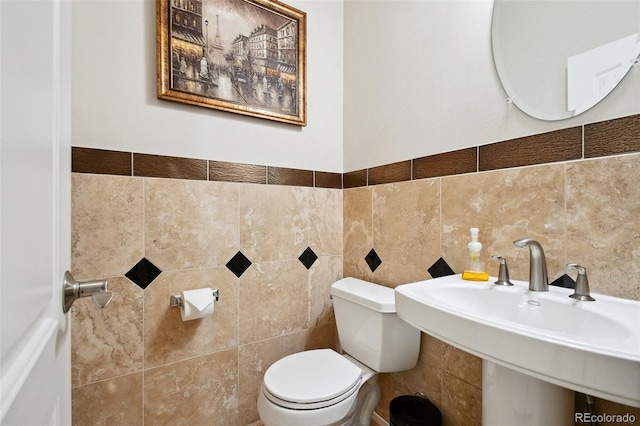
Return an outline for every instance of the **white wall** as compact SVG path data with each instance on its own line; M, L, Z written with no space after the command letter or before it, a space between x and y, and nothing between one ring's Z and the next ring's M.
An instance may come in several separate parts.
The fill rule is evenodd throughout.
M307 13L307 85L308 125L303 127L160 100L156 96L156 4L154 0L111 0L105 1L73 0L73 31L72 144L77 146L297 168L337 172L342 172L343 128L343 6L341 1L306 0L286 1L290 5Z
M491 45L491 22L493 2L486 0L391 1L347 0L345 4L344 137L344 170L349 171L439 153L606 119L640 113L640 66L635 66L618 88L598 105L584 114L565 121L545 122L531 118L506 101L507 96L502 88L493 64Z
M546 122L530 118L508 103L494 68L490 40L492 2L488 0L299 0L285 2L307 13L308 127L299 127L156 99L155 54L155 0L73 0L73 145L80 146L339 172L348 171L389 163L640 112L640 66L635 66L619 87L600 104L586 113L566 121Z

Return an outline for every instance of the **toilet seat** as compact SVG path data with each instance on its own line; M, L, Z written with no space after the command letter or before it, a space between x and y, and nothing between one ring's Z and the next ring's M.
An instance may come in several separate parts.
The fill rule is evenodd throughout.
M264 376L263 393L270 401L282 407L299 410L310 410L322 408L339 403L358 391L362 380L363 370L353 363L331 349L320 349L296 353L281 359L268 368Z

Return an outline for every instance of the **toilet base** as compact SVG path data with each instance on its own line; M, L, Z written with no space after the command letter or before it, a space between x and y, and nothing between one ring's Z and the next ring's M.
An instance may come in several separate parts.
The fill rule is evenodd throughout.
M354 416L349 424L351 426L370 426L371 419L380 399L381 393L377 375L374 375L364 383L359 391Z

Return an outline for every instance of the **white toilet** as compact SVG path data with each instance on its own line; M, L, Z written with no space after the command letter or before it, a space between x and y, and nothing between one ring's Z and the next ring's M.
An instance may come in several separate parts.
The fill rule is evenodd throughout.
M416 365L419 353L420 331L398 318L395 309L395 297L393 289L354 278L344 278L333 284L331 289L338 332L341 345L346 353L342 355L330 349L312 350L293 354L279 360L266 370L258 400L258 409L260 417L265 426L368 426L372 415L381 395L376 373L408 370Z

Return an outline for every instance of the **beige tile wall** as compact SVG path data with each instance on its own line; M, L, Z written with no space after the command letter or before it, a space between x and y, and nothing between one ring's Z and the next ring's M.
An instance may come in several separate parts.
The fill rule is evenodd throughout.
M497 275L497 264L489 259L493 253L507 258L512 278L528 279L529 251L516 248L512 243L515 239L527 237L541 241L547 257L550 280L563 275L565 262L573 262L586 266L593 291L640 301L640 184L640 153L620 156L468 174L349 189L344 189L344 273L393 287L403 283L430 278L426 269L442 256L457 273L463 269L470 227L478 226L488 272ZM376 411L388 420L388 405L393 396L423 392L442 410L444 425L479 425L481 421L481 360L423 334L420 359L417 368L407 372L381 375L383 397ZM362 259L373 246L383 261L373 274ZM616 412L640 414L640 409L613 405Z
M285 355L310 348L335 346L335 328L328 287L342 275L342 190L84 174L72 174L72 272L77 279L109 278L109 287L115 294L113 302L103 310L96 309L88 299L80 299L72 306L72 378L73 424L78 425L100 424L119 425L245 425L258 420L256 400L263 373L268 366ZM188 322L181 321L179 310L169 306L170 294L200 287L217 287L221 293L213 316ZM144 291L123 275L144 256L163 271ZM254 263L239 279L224 266L239 250ZM319 257L309 271L297 258L309 246Z
M441 256L458 272L463 267L469 226L479 226L488 270L494 275L498 267L488 259L492 253L507 257L513 278L527 279L529 252L513 247L512 240L527 236L543 242L552 279L563 274L566 261L586 265L593 291L640 300L640 265L637 246L640 230L640 153L409 181L339 190L318 188L79 174L73 174L72 272L78 279L107 278L115 296L111 306L99 311L86 298L74 303L72 343L73 424L188 424L247 425L257 421L256 396L265 369L284 355L313 347L335 347L335 324L328 286L342 276L354 276L393 287L402 283L430 278L426 269ZM377 412L387 420L389 401L398 395L422 392L441 408L445 426L481 424L481 360L423 334L419 364L412 371L381 375L382 397ZM220 288L221 298L212 317L183 323L177 309L169 307L169 294L206 285ZM164 272L144 291L123 276L144 255ZM224 264L239 250L255 263L238 279ZM308 245L320 257L309 271L296 259ZM640 410L597 400L595 404L612 412L633 412L640 419ZM383 262L373 273L363 258L374 247Z

